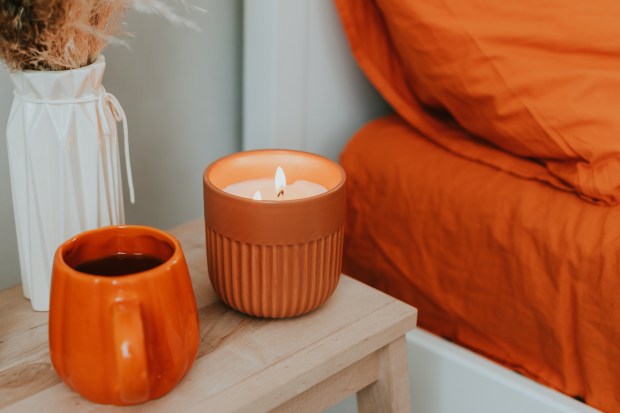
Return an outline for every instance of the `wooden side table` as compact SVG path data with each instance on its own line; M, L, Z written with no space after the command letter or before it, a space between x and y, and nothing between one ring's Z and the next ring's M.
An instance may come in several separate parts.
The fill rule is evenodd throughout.
M321 411L356 392L360 412L409 412L410 408L405 333L416 326L416 309L344 275L334 295L316 311L298 318L278 320L266 320L245 316L224 305L213 292L207 277L203 221L195 221L170 230L182 243L192 277L199 310L201 340L198 355L191 371L172 392L162 398L134 407L122 408L123 412L137 411L160 412L251 412L274 411L314 412ZM32 311L29 302L22 296L21 285L0 292L0 412L76 412L122 410L118 408L90 403L64 385L54 371L49 357L47 314Z

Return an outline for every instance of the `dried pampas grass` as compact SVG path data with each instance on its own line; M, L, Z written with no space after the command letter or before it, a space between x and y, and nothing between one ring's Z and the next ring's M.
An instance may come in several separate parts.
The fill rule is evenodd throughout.
M139 12L160 15L174 23L182 24L192 28L199 29L194 23L182 17L167 0L0 0L0 57L6 64L10 70L66 70L81 67L94 62L103 48L110 42L118 42L121 20L126 10L132 7Z

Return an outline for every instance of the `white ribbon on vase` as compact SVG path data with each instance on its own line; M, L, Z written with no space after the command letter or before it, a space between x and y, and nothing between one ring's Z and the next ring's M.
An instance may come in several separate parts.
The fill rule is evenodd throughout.
M42 99L23 96L14 91L14 96L24 102L36 104L71 104L80 103L97 102L97 108L101 121L103 131L106 137L110 136L110 129L104 109L107 104L115 121L123 123L124 146L126 171L131 204L135 203L135 195L129 150L128 129L126 115L117 98L112 94L106 92L105 88L101 86L97 94L80 98L68 99Z

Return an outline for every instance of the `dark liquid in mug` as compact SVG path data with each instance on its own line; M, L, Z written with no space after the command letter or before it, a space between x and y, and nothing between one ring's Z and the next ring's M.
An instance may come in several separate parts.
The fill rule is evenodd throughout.
M134 254L118 253L113 255L89 261L86 261L75 266L74 269L81 272L94 275L109 276L121 276L145 271L161 265L164 261L154 256L142 254Z

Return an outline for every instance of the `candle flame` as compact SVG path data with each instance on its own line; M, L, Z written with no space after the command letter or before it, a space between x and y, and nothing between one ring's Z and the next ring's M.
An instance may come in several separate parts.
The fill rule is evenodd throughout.
M253 200L262 200L262 196L260 191L258 189L253 196Z
M275 188L277 196L278 197L279 197L284 194L284 190L286 187L286 177L282 168L282 167L278 166L275 176Z

